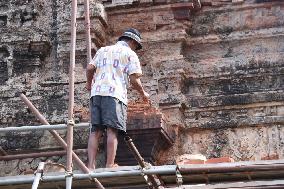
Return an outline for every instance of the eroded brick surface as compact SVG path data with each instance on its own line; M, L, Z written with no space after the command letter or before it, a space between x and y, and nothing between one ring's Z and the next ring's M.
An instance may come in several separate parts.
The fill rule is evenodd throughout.
M136 9L135 17L145 17L147 24L142 21L136 21L133 25L142 31L145 49L140 53L142 63L147 64L143 69L145 74L144 83L151 94L152 99L174 128L179 128L175 145L170 149L160 153L159 163L173 163L177 155L201 153L208 158L231 157L237 161L242 160L258 160L271 156L267 154L282 154L276 157L283 158L283 146L280 141L284 140L281 133L283 120L282 108L283 104L283 44L283 13L283 4L279 2L222 1L207 1L200 11L190 14L189 19L180 19L185 17L184 11L166 5L149 7L142 10L134 7L127 9L109 10L110 25L114 35L112 40L128 25L123 22L128 19L124 16L133 15ZM117 28L113 26L116 22L123 23ZM274 147L273 151L266 150ZM146 18L149 14L153 15Z

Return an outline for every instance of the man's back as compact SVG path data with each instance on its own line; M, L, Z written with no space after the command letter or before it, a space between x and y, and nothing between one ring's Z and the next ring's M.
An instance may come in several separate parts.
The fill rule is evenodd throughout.
M122 41L118 41L115 45L103 47L97 52L94 58L91 63L96 67L96 71L94 75L95 82L92 88L91 95L93 96L97 95L102 96L111 96L117 98L125 104L127 104L127 94L128 80L128 76L134 73L142 74L139 60L135 52L130 49L126 42Z

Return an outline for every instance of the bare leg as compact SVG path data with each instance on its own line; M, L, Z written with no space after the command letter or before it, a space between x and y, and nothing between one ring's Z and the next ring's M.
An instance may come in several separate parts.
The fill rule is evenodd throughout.
M88 146L88 167L90 171L94 170L95 169L96 159L97 152L98 150L99 142L103 132L101 130L97 130L97 131L90 133L89 137Z
M113 167L116 154L117 147L118 143L117 134L117 130L112 128L107 128L107 158L106 167L109 168Z

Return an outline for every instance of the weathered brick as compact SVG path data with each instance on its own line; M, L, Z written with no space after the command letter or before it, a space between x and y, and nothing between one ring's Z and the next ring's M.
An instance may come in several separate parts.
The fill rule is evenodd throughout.
M219 158L211 158L205 161L205 164L209 164L220 163L227 163L234 162L234 159L233 159L229 157L221 157Z
M91 33L93 54L100 46L115 43L123 31L130 26L140 30L143 40L143 50L138 53L141 63L146 66L142 67L144 75L141 79L155 106L159 106L160 112L153 111L148 106L136 104L136 108L129 104L129 112L128 127L139 148L149 160L159 164L174 162L174 158L180 154L199 152L209 158L232 157L237 161L244 160L259 160L267 158L283 158L283 75L284 71L283 60L284 45L283 36L283 4L278 1L246 1L241 5L235 5L236 1L228 0L201 1L203 7L197 11L191 11L191 2L185 1L136 1L126 6L114 6L103 9L112 2L108 0L98 5L95 1L91 1ZM38 120L19 101L18 92L25 90L28 96L44 115L51 124L65 123L67 119L68 99L68 75L70 59L70 18L71 6L70 1L28 1L16 0L9 3L0 2L0 31L1 37L0 60L0 92L1 102L0 123L1 127L39 124ZM84 88L85 80L86 54L84 26L84 9L82 0L78 4L77 25L75 105L75 122L88 121L89 95ZM24 133L21 139L12 140L15 135L9 134L3 137L1 145L9 152L48 148L52 149L61 148L48 133ZM88 130L82 130L74 133L74 148L87 146ZM27 166L20 164L23 171L33 170L39 159L35 159ZM139 99L139 95L130 90L129 95L130 101ZM127 158L133 158L131 154L122 153L118 157L127 162ZM98 163L103 164L103 147L102 149ZM12 173L9 169L8 174L20 174L19 167ZM64 158L54 157L54 161L65 162ZM66 137L66 132L62 131L59 136ZM25 145L25 138L30 144ZM14 170L13 164L8 165Z

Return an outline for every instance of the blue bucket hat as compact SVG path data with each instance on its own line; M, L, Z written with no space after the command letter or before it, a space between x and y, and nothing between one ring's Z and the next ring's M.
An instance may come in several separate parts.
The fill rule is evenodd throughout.
M119 42L122 39L120 38L126 37L130 38L136 41L138 45L137 49L135 50L138 50L142 49L141 36L138 30L137 30L133 28L129 28L131 29L127 29L118 39Z

